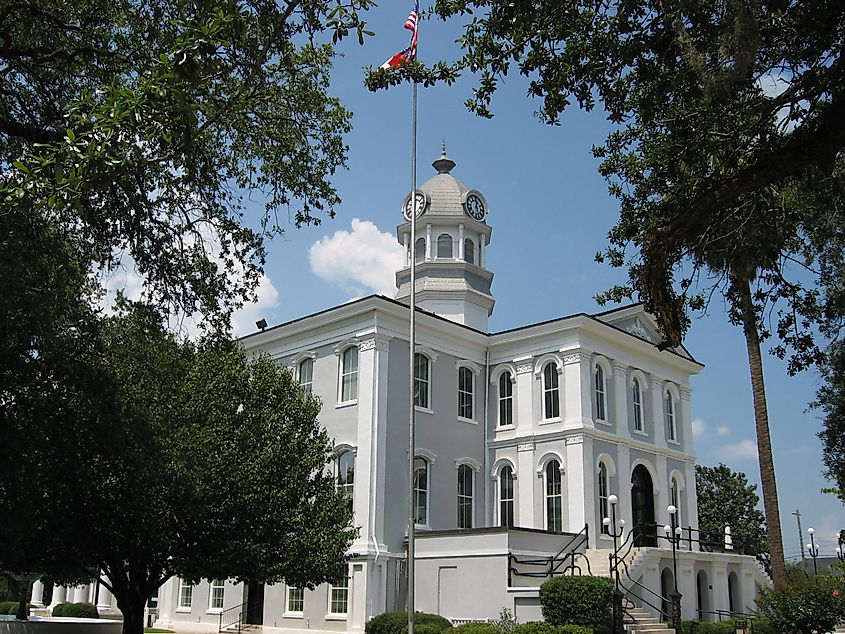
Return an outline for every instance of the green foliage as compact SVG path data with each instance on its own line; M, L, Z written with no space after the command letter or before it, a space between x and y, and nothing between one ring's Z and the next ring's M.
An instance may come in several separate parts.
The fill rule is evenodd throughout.
M609 578L585 576L560 576L545 581L540 587L540 600L543 617L551 625L574 625L587 626L597 630L606 628L609 620L612 602L613 583Z
M571 624L566 625L558 626L558 634L593 634L594 629L590 627ZM604 624L601 631L606 631L607 624Z
M756 491L756 485L749 484L745 474L733 471L723 463L715 467L695 465L700 541L719 547L724 543L724 528L726 524L730 526L734 547L737 552L756 556L764 562L768 561L767 552L765 515L758 507L760 500Z
M454 628L453 631L456 634L502 634L501 629L496 625L490 623L480 622L471 622L462 624Z
M4 601L0 603L0 614L14 614L19 604L17 601Z
M841 578L827 575L818 575L803 581L791 580L787 585L779 589L767 589L762 591L757 600L759 613L770 621L774 631L784 634L811 634L815 632L830 632L845 619L845 583Z
M499 618L495 623L503 634L511 634L512 632L518 624L518 623L512 612L509 608L502 608L500 612Z
M96 608L96 606L90 603L79 602L77 603L68 603L62 604L64 607L60 615L56 615L55 609L53 615L54 616L95 619L99 618L99 614Z
M68 609L72 607L74 603L67 602L63 602L58 604L53 608L52 613L52 617L57 617L68 616L66 613Z
M681 626L682 634L735 634L735 625L733 620L727 620L716 622L699 621L695 620L693 621L682 621ZM754 634L758 634L755 628Z
M825 476L836 485L829 491L837 496L841 502L845 502L845 343L838 341L830 346L826 361L822 368L824 383L818 391L815 405L823 412L823 421L822 430L818 433L823 445L823 460L825 467Z
M402 634L407 632L408 613L396 611L383 613L372 618L365 625L365 634ZM421 628L427 630L426 634L436 634L452 627L448 620L438 615L417 612L415 616L415 631Z
M556 625L543 621L534 621L516 625L512 631L513 634L592 634L594 630L590 627L572 624L562 625Z

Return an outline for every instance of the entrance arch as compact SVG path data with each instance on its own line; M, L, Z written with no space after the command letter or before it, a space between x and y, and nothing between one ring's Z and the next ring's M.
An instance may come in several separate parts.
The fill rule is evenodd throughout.
M640 463L633 470L631 480L631 504L634 529L634 546L657 546L654 504L654 490L652 478L647 468Z

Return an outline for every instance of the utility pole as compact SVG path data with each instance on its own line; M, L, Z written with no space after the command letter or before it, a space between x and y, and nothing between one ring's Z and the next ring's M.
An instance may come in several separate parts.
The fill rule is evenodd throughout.
M797 519L798 528L799 534L799 544L801 559L803 562L805 559L803 540L803 535L800 518L801 514L799 509L796 509L796 511L792 513Z

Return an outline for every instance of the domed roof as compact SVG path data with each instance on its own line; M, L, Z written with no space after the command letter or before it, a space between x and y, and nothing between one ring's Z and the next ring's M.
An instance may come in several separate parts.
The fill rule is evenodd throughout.
M464 213L462 203L464 194L472 189L450 173L456 162L448 158L444 147L440 158L431 163L438 173L418 188L429 196L430 203L426 211L426 215L460 215Z

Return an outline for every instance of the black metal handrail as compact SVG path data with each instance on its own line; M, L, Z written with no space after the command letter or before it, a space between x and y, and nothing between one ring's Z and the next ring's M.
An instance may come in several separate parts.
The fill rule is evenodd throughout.
M571 536L569 540L555 555L544 557L519 557L509 552L508 559L508 586L512 585L512 575L537 578L545 578L569 572L574 575L576 570L581 574L583 569L577 563L580 557L586 561L588 573L591 575L589 559L582 553L576 550L584 544L585 549L589 547L589 525L585 525L579 532ZM516 565L525 566L542 566L544 570L528 571L519 570Z
M627 560L634 547L637 540L644 534L657 537L656 524L642 522L637 524L630 530L616 549L609 554L609 564L611 577L619 581L620 576L619 572L620 566L625 575L627 586L618 582L617 587L632 604L635 598L649 606L662 615L665 615L665 606L669 604L669 599L647 587L632 577L629 570ZM634 586L643 590L652 595L653 599L659 601L658 606L644 596L634 595L632 591ZM632 618L626 605L622 610ZM651 534L644 532L648 529L654 530Z
M243 625L243 617L247 608L247 603L243 603L224 610L219 615L219 622L218 633L223 631L226 628L236 625L238 626L237 632L240 632Z

